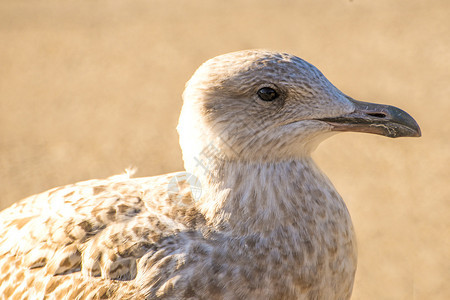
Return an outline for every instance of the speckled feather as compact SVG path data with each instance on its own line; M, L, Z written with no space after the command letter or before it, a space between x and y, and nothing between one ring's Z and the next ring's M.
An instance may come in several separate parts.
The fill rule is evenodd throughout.
M184 95L184 103L178 128L186 170L201 180L202 196L196 201L188 184L179 185L179 192L168 192L168 186L176 173L147 178L133 178L125 174L102 180L92 180L54 189L25 199L0 212L0 297L10 299L30 298L81 299L157 299L350 299L356 265L356 246L351 220L344 203L329 181L314 164L309 155L320 141L330 135L330 126L314 119L325 116L331 117L354 110L352 104L315 67L292 55L251 49L213 58L200 67L188 83ZM256 91L263 86L275 87L280 94L276 101L266 103L257 98ZM209 154L207 164L198 164L206 149L212 147L214 152Z

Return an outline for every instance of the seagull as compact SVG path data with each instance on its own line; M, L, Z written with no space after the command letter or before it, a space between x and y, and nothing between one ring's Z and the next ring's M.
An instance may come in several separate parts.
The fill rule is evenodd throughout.
M185 171L153 177L133 178L131 172L103 179L86 181L52 189L20 201L0 213L0 294L2 299L317 299L350 299L357 263L356 241L351 218L344 202L331 183L312 160L311 154L321 141L338 132L362 132L392 137L420 137L421 131L415 120L404 111L392 106L356 101L333 86L316 67L293 55L264 50L245 50L214 57L200 66L186 85L178 128L185 167Z

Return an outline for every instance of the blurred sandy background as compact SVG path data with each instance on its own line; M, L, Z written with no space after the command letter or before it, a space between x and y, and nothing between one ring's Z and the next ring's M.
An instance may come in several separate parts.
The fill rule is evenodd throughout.
M423 137L419 139L393 139L361 134L340 134L322 144L314 157L332 180L348 204L359 238L359 264L353 299L450 299L450 173L449 169L450 155L450 0L431 0L239 1L162 0L158 1L33 1L1 0L0 9L0 209L24 197L57 186L88 179L105 177L122 172L124 168L133 165L139 168L138 176L154 175L183 169L175 128L181 104L181 94L185 83L200 63L218 54L249 48L265 48L293 53L314 64L341 90L357 99L396 105L411 113L422 127Z

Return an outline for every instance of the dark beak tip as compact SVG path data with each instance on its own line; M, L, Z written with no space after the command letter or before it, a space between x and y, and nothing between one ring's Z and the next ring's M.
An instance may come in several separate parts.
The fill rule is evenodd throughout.
M411 127L407 127L401 132L396 136L394 137L421 137L422 135L420 127L416 126L418 127L413 128Z
M416 122L417 128L416 126L414 133L415 131L415 135L411 136L414 137L421 137L422 135L421 129L417 123Z
M411 115L404 111L396 107L391 106L390 108L392 113L392 121L397 124L401 125L402 129L398 137L421 137L422 133L420 127L416 121Z

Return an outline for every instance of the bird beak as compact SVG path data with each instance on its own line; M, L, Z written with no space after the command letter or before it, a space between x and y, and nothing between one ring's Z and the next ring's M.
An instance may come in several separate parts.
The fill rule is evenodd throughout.
M409 114L402 110L393 106L370 103L358 101L348 97L348 99L355 105L355 110L351 113L336 117L319 119L331 125L333 131L345 131L371 133L385 136L393 138L400 137L421 137L421 129L417 123Z

